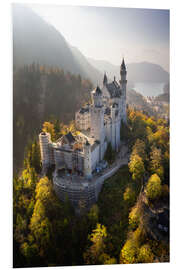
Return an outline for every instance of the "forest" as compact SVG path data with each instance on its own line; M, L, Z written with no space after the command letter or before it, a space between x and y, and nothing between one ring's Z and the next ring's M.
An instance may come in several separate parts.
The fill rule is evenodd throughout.
M90 96L90 89L92 89L92 84L89 80L81 78L81 75L74 75L59 68L43 66L34 63L20 68L14 67L13 74L13 165L14 163L13 171L16 175L22 167L25 149L28 144L32 142L33 138L37 137L40 131L40 127L44 121L55 119L59 120L65 124L73 119L75 111L79 109L83 104L89 100Z
M74 210L67 199L64 203L57 198L52 186L52 171L50 170L46 177L41 177L40 151L37 137L27 146L21 173L14 175L13 184L13 267L48 266L118 264L161 262L169 262L169 256L169 130L169 124L166 120L152 116L147 113L133 109L129 106L127 110L127 125L122 123L121 140L128 144L130 157L128 165L121 167L114 176L106 180L98 200L87 213L80 216L75 215ZM50 132L55 139L68 129L73 129L73 122L68 126L61 122L61 118L54 112L54 118L50 119L44 118L40 127ZM24 98L22 105L29 106ZM54 71L47 76L57 76ZM18 123L18 112L14 123ZM28 122L28 129L32 123ZM30 74L24 68L25 73Z

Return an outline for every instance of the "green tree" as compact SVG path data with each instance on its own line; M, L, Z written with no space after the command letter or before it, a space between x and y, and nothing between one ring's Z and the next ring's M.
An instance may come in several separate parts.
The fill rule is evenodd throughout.
M27 151L26 157L24 161L24 166L26 167L30 166L28 167L34 168L37 173L40 173L41 169L41 165L40 148L39 144L35 139L34 142L31 143L28 148Z
M111 143L109 142L107 146L106 152L105 153L104 158L107 162L111 164L112 163L114 162L115 158L115 152L113 151Z
M129 124L124 123L124 121L121 121L121 125L120 136L121 141L125 141L126 143L130 138L131 140L131 134L130 129L128 125Z
M88 214L88 218L93 227L96 227L94 226L98 223L99 217L99 209L97 204L94 204L91 208Z

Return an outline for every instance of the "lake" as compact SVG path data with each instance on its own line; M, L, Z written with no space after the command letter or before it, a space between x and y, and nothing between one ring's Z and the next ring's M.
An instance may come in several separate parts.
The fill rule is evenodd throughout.
M137 92L138 92L144 96L158 96L158 95L163 93L163 90L165 83L144 83L138 82L140 83L134 83L134 85L133 89Z

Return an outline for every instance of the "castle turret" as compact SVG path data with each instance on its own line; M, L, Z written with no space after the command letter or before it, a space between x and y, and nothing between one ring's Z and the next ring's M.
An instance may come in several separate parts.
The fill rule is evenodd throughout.
M105 72L104 74L103 85L106 85L108 82L107 76Z
M122 93L122 119L125 123L126 121L126 91L127 81L126 77L127 73L125 64L124 59L123 57L122 63L120 69L120 74L121 80L119 81L120 83L120 85Z
M96 89L92 91L91 96L92 94L92 103L93 103L91 107L91 136L100 142L101 141L103 137L104 125L104 108L102 100L102 92L98 86L97 87Z
M86 143L84 145L84 176L88 178L91 178L92 176L92 172L91 157L91 146L87 140Z
M122 63L120 69L120 79L121 77L120 84L121 88L123 91L122 90L124 96L125 94L126 96L126 88L127 82L126 77L127 73L125 64L124 59L123 57Z
M51 144L51 136L50 134L45 132L41 132L39 135L40 150L41 156L42 165L46 167L48 167L51 163L51 156L50 149L49 145Z
M104 152L105 131L104 124L104 109L102 97L102 92L98 85L96 89L92 91L91 96L92 94L92 101L93 103L91 107L91 137L100 142L100 160L103 158Z
M103 103L102 98L102 92L100 88L99 87L98 85L96 88L97 89L94 89L91 93L92 102L95 107L102 107Z

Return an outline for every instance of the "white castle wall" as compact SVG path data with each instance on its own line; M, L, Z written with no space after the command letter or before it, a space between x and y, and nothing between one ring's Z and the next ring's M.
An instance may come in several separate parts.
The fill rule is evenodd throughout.
M90 128L90 112L86 112L82 113L78 112L75 114L75 118L76 128L80 130L86 130Z
M99 151L100 153L100 145L97 145L93 151L91 153L91 157L92 171L94 171L96 167L100 160Z
M99 108L92 106L91 109L91 137L92 137L99 141L103 140L104 136L104 112L103 108Z
M108 120L106 126L106 135L108 142L111 142L112 138L112 125L111 120Z
M87 143L89 142L85 143L84 148L84 175L89 178L92 176L92 165L91 160L92 162L91 155L91 147L89 143Z
M59 150L61 149L55 148L54 151L54 156L56 169L58 169L62 168L62 164L64 164L64 155L62 151Z

